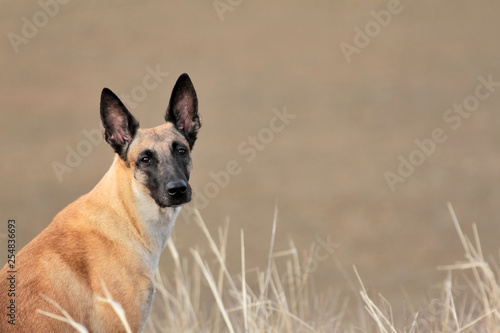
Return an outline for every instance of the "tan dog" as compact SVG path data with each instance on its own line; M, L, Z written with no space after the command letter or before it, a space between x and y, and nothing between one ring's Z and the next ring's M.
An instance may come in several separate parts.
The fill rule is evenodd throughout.
M201 125L197 110L197 96L188 74L182 74L176 82L165 117L166 124L150 129L139 129L139 124L129 112L116 95L106 88L102 91L100 111L106 140L116 152L112 166L93 190L69 205L60 212L46 229L18 253L15 258L15 326L8 322L13 317L6 315L12 299L7 296L11 285L7 265L0 270L0 332L75 332L70 325L38 313L37 309L61 315L57 309L40 295L43 294L59 303L75 321L83 325L91 332L124 332L123 326L110 305L96 299L104 296L101 278L114 299L122 305L128 322L133 332L141 332L149 314L154 292L154 275L161 253L164 248L182 204L191 201L191 189L188 182L192 167L190 153Z

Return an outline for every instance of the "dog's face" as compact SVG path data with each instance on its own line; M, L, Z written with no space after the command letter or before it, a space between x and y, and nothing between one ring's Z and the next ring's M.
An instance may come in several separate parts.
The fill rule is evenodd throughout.
M189 144L186 140L174 127L171 123L150 129L143 130L139 129L127 153L126 160L129 163L134 175L134 180L147 190L158 206L163 208L167 207L180 205L191 200L191 189L188 182L190 173L192 167Z
M148 193L160 208L179 206L191 200L191 188L188 182L192 165L190 153L196 140L197 133L201 125L197 109L197 97L193 86L187 74L183 74L179 78L173 90L165 116L166 124L150 129L140 129L137 121L128 111L118 97L108 89L104 89L101 96L101 118L104 126L106 141L113 147L124 163L131 171L135 185L141 192Z

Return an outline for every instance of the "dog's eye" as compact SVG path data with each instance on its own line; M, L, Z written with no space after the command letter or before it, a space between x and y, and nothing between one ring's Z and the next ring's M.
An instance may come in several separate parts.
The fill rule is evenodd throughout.
M181 157L182 156L186 155L187 151L185 148L180 148L178 149L178 153Z
M150 158L146 156L142 157L140 160L141 162L146 164L150 162Z

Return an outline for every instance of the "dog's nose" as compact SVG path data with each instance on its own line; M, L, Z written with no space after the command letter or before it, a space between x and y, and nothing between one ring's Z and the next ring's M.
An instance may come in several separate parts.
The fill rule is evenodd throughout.
M175 181L171 181L167 183L167 191L170 196L175 196L179 194L185 194L187 190L188 186L185 180L175 180Z

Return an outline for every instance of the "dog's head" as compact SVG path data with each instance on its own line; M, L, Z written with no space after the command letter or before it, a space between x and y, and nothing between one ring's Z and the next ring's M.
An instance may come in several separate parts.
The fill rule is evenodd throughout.
M160 208L178 206L191 200L191 188L188 182L192 165L190 153L196 140L197 134L201 124L197 109L198 105L196 92L188 75L183 73L178 79L173 89L165 116L166 124L148 129L140 129L138 121L131 114L120 100L111 90L104 88L101 95L100 111L106 141L111 145L126 167L130 169L136 186L144 193L148 193Z

